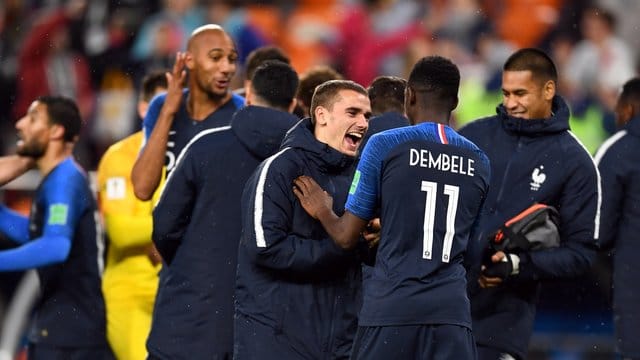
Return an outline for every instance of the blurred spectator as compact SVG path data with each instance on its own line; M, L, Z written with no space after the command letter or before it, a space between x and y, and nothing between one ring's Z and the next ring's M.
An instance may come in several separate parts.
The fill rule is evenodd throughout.
M496 31L500 38L511 43L517 48L537 46L551 28L558 23L559 13L563 0L535 0L523 1L519 0L489 1L482 1L485 11L492 20L496 27Z
M314 66L330 63L331 55L326 47L327 43L333 42L337 35L337 29L343 9L340 0L301 0L288 12L283 20L284 28L279 35L277 42L290 57L292 65L298 73L302 73Z
M251 18L249 17L245 8L238 6L236 2L225 0L210 0L207 9L207 18L206 22L218 24L224 28L234 40L238 49L239 63L244 65L249 54L254 50L262 46L266 45L267 41L265 37L261 32L260 29L250 22Z
M623 83L634 75L634 61L631 49L615 33L616 20L613 14L605 8L591 7L585 10L580 25L581 30L584 38L575 46L561 73L564 73L564 92L571 102L576 113L580 114L582 109L586 109L593 103L602 109L609 121L605 123L605 128L610 132L614 132L613 113L617 94Z
M369 84L379 72L385 57L402 52L408 45L412 39L424 35L424 29L417 20L390 31L380 32L376 31L374 21L376 14L386 11L396 1L378 0L369 0L360 5L356 5L347 10L346 14L339 25L337 37L331 46L334 59L337 63L336 67L344 73L346 78L361 84Z
M36 23L26 36L19 53L18 68L17 99L12 113L16 118L25 114L33 99L46 94L68 96L77 102L83 121L90 119L94 104L94 91L91 85L90 74L86 57L70 48L70 36L68 28L71 21L82 16L86 7L86 0L68 0L64 7L56 8L37 19Z
M162 0L162 7L159 12L152 15L144 21L137 34L131 53L133 60L144 64L149 68L171 68L176 52L186 48L187 41L193 30L206 22L204 14L198 6L195 0Z

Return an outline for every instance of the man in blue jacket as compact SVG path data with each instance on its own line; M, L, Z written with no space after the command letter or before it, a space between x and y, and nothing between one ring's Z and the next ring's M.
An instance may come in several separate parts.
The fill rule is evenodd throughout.
M247 183L243 195L242 230L238 258L234 354L239 359L343 359L349 356L355 331L361 284L360 264L355 250L342 250L332 241L318 221L307 215L292 192L293 180L301 175L311 176L336 199L334 211L342 214L352 174L355 157L362 138L367 129L367 120L371 112L370 103L365 88L351 81L333 80L317 86L311 102L311 117L300 121L287 135L279 152L262 163Z
M35 100L29 108L28 113L15 124L19 135L17 150L19 156L32 158L43 179L36 191L28 218L14 212L0 204L0 232L20 246L0 252L0 271L14 271L36 268L40 282L41 296L36 305L35 319L29 334L29 359L113 359L112 354L106 339L105 310L101 287L101 277L104 264L104 242L96 203L85 172L73 159L72 152L80 131L82 121L77 106L72 100L57 96L43 96Z
M564 100L556 94L557 75L555 65L545 53L537 49L528 48L515 51L504 64L502 79L503 103L497 107L497 115L472 122L460 130L461 134L484 150L490 159L492 176L488 195L480 222L477 240L486 244L487 237L507 221L534 203L541 203L557 207L560 217L560 246L539 251L515 253L498 252L490 254L490 261L469 278L474 336L478 345L479 359L525 358L533 326L541 280L568 278L580 275L589 269L594 259L598 234L600 197L598 172L588 152L569 130L569 110Z
M151 359L231 359L233 347L233 301L238 244L241 229L240 216L240 200L244 184L260 162L277 151L287 130L299 120L290 113L295 105L294 97L298 84L297 74L289 65L275 61L265 63L256 70L247 93L247 106L236 112L230 125L206 130L195 136L169 177L153 216L153 240L166 265L159 287L147 346Z
M637 255L640 250L640 244L637 240L640 229L640 151L640 78L634 78L625 83L616 106L617 123L622 129L604 142L595 157L602 178L603 196L601 217L602 223L600 242L606 248L614 247L613 268L613 306L616 335L616 348L624 359L640 359L640 343L637 338L640 331L640 286L636 276L640 271L640 264Z

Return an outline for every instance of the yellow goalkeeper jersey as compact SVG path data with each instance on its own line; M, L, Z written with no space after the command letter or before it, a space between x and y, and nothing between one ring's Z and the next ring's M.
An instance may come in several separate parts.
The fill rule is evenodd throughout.
M140 201L135 197L131 180L131 171L140 150L143 138L142 132L138 132L110 146L100 161L97 173L97 182L100 207L109 241L106 263L102 285L107 311L107 332L110 343L117 357L127 359L144 359L146 352L144 344L149 331L154 300L158 285L158 273L160 265L154 265L148 255L151 249L152 217L152 209L156 199L149 201Z

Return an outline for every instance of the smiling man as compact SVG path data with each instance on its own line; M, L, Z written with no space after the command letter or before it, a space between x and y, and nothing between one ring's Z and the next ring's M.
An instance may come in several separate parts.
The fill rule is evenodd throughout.
M344 204L354 169L354 162L358 147L367 128L371 109L366 90L352 81L332 80L317 87L311 102L311 118L303 119L289 131L279 152L262 163L247 182L242 199L242 230L238 258L234 352L234 359L293 359L300 358L335 359L348 358L356 328L361 279L360 266L355 250L342 250L332 241L319 222L306 214L291 190L294 179L301 175L311 176L336 199L335 204ZM341 215L344 208L340 207L333 210Z
M556 68L549 56L539 49L527 48L516 51L504 64L502 78L503 102L497 108L497 115L475 121L460 130L460 134L472 141L487 154L490 160L492 177L475 241L486 242L488 236L500 228L507 221L535 203L541 203L553 206L559 210L561 243L559 247L536 251L507 254L501 251L490 254L490 260L470 278L473 329L478 347L478 358L482 360L525 358L533 326L537 299L539 295L541 280L569 278L580 275L589 269L594 258L598 234L600 197L598 173L592 159L584 147L569 130L569 109L563 99L556 94L557 77Z
M131 175L135 196L141 200L149 200L160 183L163 166L168 174L172 171L181 152L191 139L202 130L230 125L233 112L244 105L244 98L230 92L230 82L237 69L238 53L230 36L219 25L209 24L196 29L189 40L186 52L178 53L171 73L167 73L168 85L167 93L157 97L151 102L143 123L143 127L145 144L134 165ZM183 89L183 84L188 70L188 89Z

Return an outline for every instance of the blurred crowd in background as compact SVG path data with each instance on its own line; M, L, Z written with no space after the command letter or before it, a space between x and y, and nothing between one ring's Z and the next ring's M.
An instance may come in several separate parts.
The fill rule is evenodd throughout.
M539 46L551 54L559 67L560 93L570 101L574 116L572 128L593 153L602 140L614 131L612 109L619 86L637 72L638 27L635 15L640 13L640 2L631 0L570 1L566 0L299 0L244 1L235 0L5 0L0 3L0 119L2 137L0 143L3 153L11 153L14 141L13 124L26 110L31 100L43 93L60 93L77 99L86 124L77 156L82 165L93 171L107 146L140 128L135 113L136 89L143 74L154 68L171 68L176 52L185 48L185 42L192 30L205 23L219 23L234 37L240 52L240 66L251 50L266 44L278 45L290 56L295 69L301 73L317 65L330 65L349 78L366 87L379 74L406 77L410 65L425 55L438 54L451 58L462 70L461 104L456 113L458 124L493 113L500 95L500 67L514 48ZM242 70L236 76L237 87L241 87L243 76Z
M516 48L541 47L552 56L559 69L559 94L566 98L572 109L571 128L593 154L604 139L615 131L613 108L621 85L638 73L639 26L640 0L299 0L244 1L233 0L1 0L0 5L0 148L3 154L13 153L16 137L14 126L16 120L25 114L30 102L39 95L49 93L65 95L76 99L85 122L80 144L76 148L78 161L88 170L95 170L101 156L109 145L140 129L140 120L136 114L137 90L143 75L155 69L171 69L177 51L184 50L190 33L201 24L217 23L233 36L240 53L239 68L233 88L242 88L244 62L250 51L265 45L275 45L285 50L299 75L317 65L329 65L348 78L367 87L377 75L393 75L406 78L411 66L423 56L437 54L450 58L460 67L462 78L459 104L452 126L457 127L477 117L495 114L495 107L501 101L500 78L502 64ZM563 305L563 292L588 308L607 308L607 272L595 272L576 282L578 289L559 285L548 302L561 309L575 304ZM579 324L588 331L612 332L607 313L595 320L595 326ZM539 327L544 328L545 314L543 298ZM570 318L560 321L569 326L583 319ZM549 317L550 321L558 325L558 317Z

